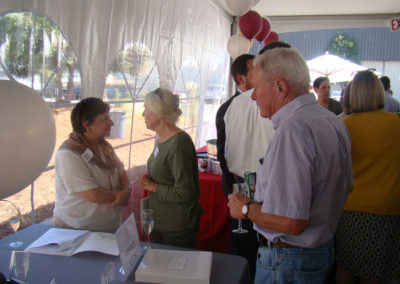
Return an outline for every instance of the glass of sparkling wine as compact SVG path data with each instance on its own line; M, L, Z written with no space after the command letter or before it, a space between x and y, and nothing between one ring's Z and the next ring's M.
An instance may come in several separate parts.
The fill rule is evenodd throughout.
M235 183L237 184L233 184L233 193L238 193L243 195L247 195L246 193L247 187L245 183ZM238 228L231 231L234 233L243 234L248 232L248 230L242 228L242 219L238 219Z
M16 240L10 243L9 242L9 246L15 248L22 246L24 244L22 241L18 240L17 235L17 230L19 229L20 223L20 218L17 214L17 216L11 217L13 218L9 220L9 223L14 232L15 239Z
M24 244L23 242L18 240L17 234L17 230L19 229L22 217L19 211L18 207L17 207L11 202L7 200L0 200L0 208L0 212L7 212L7 215L11 217L10 218L8 222L10 226L14 232L14 241L13 241L8 245L13 248L17 248L23 245Z
M30 262L30 252L24 251L12 251L10 259L9 272L10 279L16 282L17 283L25 284L28 275Z
M145 248L146 250L151 248L150 241L150 236L154 226L154 222L153 215L154 211L151 209L145 209L141 211L142 229L144 231L147 236L147 245Z

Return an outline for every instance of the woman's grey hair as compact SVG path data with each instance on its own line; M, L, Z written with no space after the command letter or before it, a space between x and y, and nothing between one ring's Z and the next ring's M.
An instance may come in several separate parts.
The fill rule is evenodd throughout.
M309 92L310 76L308 67L304 59L296 49L292 48L281 48L277 48L271 49L256 57L254 61L254 66L260 64L260 76L266 80L270 80L278 77L283 78L288 81L289 85L299 93Z
M385 102L385 98L383 86L377 76L372 72L367 70L365 71L361 71L356 74L352 82L350 89L350 109L352 113L356 113L372 111L384 108Z
M165 119L168 123L174 124L178 121L179 117L182 113L182 111L179 107L179 97L177 94L173 94L169 89L158 88L148 93L145 97L144 102L147 107L153 112L157 115Z

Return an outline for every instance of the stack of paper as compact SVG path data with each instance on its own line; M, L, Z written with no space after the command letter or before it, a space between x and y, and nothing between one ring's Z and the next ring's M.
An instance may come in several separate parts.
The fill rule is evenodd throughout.
M171 250L149 249L146 253L135 274L136 281L141 282L145 282L173 284L184 284L188 283L195 284L209 284L210 280L212 259L212 252L196 251L181 251Z
M95 251L116 256L119 255L119 252L116 239L114 234L98 232L92 232L85 230L80 230L57 228L51 228L24 250L36 253L59 255L70 256L80 252L91 251Z

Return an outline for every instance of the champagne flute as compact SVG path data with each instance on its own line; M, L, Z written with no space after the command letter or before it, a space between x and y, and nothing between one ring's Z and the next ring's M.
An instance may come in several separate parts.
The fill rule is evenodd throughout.
M16 282L21 284L25 284L28 275L30 262L30 252L26 251L12 251L10 259L9 273L10 279Z
M143 209L142 212L141 216L142 218L142 229L145 233L147 236L147 245L145 248L146 250L151 248L150 240L150 236L154 226L154 222L153 215L154 211L151 209Z
M17 248L23 245L24 244L22 241L18 240L17 235L17 230L19 229L20 223L20 218L18 215L13 217L9 220L9 223L14 232L15 239L16 240L10 243L9 244L10 247Z
M14 238L15 240L10 243L9 242L9 246L13 248L17 248L23 245L24 244L23 242L18 240L17 235L17 230L19 229L21 221L23 221L23 218L17 206L14 205L11 201L7 200L0 200L1 201L0 206L1 204L0 211L7 212L8 216L11 216L8 222L10 226L14 232ZM3 205L6 206L3 210Z
M247 188L245 183L235 183L237 184L233 184L233 193L238 193L243 195L247 195L246 192L246 190ZM248 232L248 230L242 228L242 219L238 219L238 228L231 231L234 233L242 234Z
M123 267L119 264L115 262L108 262L101 276L101 284L108 284L115 283L119 281L123 281L125 273L124 272Z

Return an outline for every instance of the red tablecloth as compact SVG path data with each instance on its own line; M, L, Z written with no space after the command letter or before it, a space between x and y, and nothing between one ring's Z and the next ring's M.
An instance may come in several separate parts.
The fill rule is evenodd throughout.
M200 228L197 234L196 241L196 248L200 250L228 253L229 251L230 233L232 228L231 219L228 206L227 205L227 200L223 192L221 185L221 177L222 176L207 172L199 172L199 178L201 191L200 202L203 208L204 212L200 220ZM198 148L197 152L207 152L206 146Z
M197 234L196 241L196 248L200 250L228 253L229 251L230 233L232 228L230 215L225 196L221 187L221 176L210 173L205 173L199 172L199 176L201 192L200 201L203 208L204 212L200 219L200 228Z

